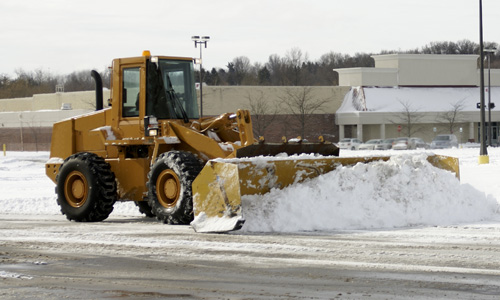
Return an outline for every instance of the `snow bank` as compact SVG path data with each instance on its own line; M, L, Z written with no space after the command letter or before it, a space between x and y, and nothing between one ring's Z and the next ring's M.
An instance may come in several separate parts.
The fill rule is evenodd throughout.
M45 174L45 164L49 159L49 152L7 152L7 156L0 156L0 214L50 215L61 215L59 207L57 203L55 191L55 185ZM116 203L112 215L137 216L141 216L135 204L130 202Z
M243 231L265 231L284 232L322 230L389 228L422 225L447 225L459 223L466 223L493 218L500 221L499 214L495 214L500 196L500 185L496 182L500 171L500 148L489 149L490 165L477 165L479 149L449 149L434 151L438 154L460 157L461 183L451 173L432 167L425 158L426 152L398 151L344 151L341 156L394 155L388 163L376 162L341 168L301 184L294 185L284 190L275 190L263 196L244 196L244 216L246 220ZM56 200L54 183L45 175L45 163L49 157L48 152L7 152L7 156L0 156L0 214L51 215L61 215ZM138 208L131 202L116 203L112 216L128 216L141 218ZM254 164L262 163L263 158L254 158Z
M394 155L388 162L375 162L344 167L301 184L294 185L282 190L272 190L269 194L248 196L243 197L243 214L246 222L242 230L261 232L283 232L325 230L383 228L389 228L422 225L445 225L457 223L478 221L490 218L494 215L498 207L498 203L492 196L488 196L467 184L461 184L452 173L434 167L426 161L427 154L406 155Z

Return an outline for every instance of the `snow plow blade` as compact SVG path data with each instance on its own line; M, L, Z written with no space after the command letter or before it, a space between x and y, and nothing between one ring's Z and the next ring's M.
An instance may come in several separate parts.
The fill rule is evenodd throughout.
M281 189L295 183L327 173L339 167L375 161L387 161L391 157L316 157L312 156L308 158L293 157L279 158L267 157L248 159L238 159L212 160L208 162L193 183L193 207L195 218L191 224L196 232L226 232L239 229L243 226L244 218L242 211L242 198L246 195L264 194L275 188ZM426 159L435 167L453 172L459 179L459 163L457 158L438 155L431 155Z

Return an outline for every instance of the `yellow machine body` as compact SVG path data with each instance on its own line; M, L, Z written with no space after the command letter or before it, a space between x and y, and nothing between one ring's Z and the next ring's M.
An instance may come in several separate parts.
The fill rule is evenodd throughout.
M111 87L111 107L88 114L75 117L55 123L53 127L50 158L46 165L46 174L52 181L56 182L56 178L63 161L71 155L80 152L90 152L102 157L109 163L118 183L119 200L143 201L146 194L146 182L151 163L162 153L172 150L188 151L195 154L204 161L214 158L230 157L234 150L246 146L254 142L249 111L239 111L235 114L228 113L215 117L207 117L199 119L190 119L186 122L179 119L159 119L157 128L160 134L155 136L146 136L144 120L147 114L146 109L146 77L147 61L151 59L150 55L132 58L118 59L113 60L113 73ZM124 112L126 108L124 101L124 71L127 69L139 70L140 84L137 88L138 96L138 113L134 116L126 116ZM191 63L193 58L165 57L155 57L160 60L184 61ZM208 136L208 132L217 135L218 141Z

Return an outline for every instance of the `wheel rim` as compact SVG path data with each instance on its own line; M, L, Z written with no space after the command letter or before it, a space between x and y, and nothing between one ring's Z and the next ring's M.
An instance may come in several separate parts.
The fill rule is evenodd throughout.
M165 207L174 207L179 199L181 183L177 175L172 170L168 169L163 171L158 177L156 187L157 197L160 204Z
M64 193L67 201L69 205L75 208L82 207L85 203L87 199L88 193L88 185L87 180L81 172L77 171L72 171L67 177L65 181L64 188Z

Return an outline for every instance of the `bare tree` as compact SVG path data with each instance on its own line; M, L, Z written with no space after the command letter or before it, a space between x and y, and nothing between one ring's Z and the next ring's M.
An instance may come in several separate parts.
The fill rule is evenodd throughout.
M241 56L233 59L232 63L228 64L228 66L230 65L229 71L233 78L231 79L233 80L235 85L241 85L244 83L246 78L250 75L252 71L252 67L249 58L245 56Z
M253 130L260 136L264 136L267 128L275 121L278 110L278 106L275 104L271 104L268 99L265 99L263 91L259 91L259 96L254 96L249 93L247 94L247 98L249 102L250 109L252 116Z
M446 123L450 134L453 134L454 130L458 123L462 122L462 116L461 112L465 109L464 99L463 99L458 102L451 104L450 110L440 113L437 117L437 121L441 123Z
M417 133L421 130L421 126L417 125L421 121L424 116L424 114L420 112L412 106L410 102L406 101L398 100L402 106L402 110L397 114L395 120L391 120L391 123L401 125L403 132L406 132L406 137L411 137Z
M64 76L63 80L64 88L65 92L80 91L95 90L95 82L91 76L91 70L82 70L80 71L75 71L68 75ZM110 69L106 68L99 73L102 79L103 87L109 88L110 84L111 74Z
M286 71L285 67L286 65L285 61L279 55L275 54L269 56L268 62L266 63L266 67L268 70L270 74L270 84L273 85L277 85L281 86L286 85L286 81L285 77Z
M288 84L296 86L300 85L302 80L303 72L303 64L309 60L307 54L303 54L299 48L295 47L287 51L285 59L286 65Z
M329 100L318 98L314 95L311 87L306 86L304 87L292 88L286 89L284 95L280 97L282 106L292 116L290 116L295 122L299 130L301 137L305 137L307 127L314 117L314 114L322 111Z
M319 61L321 68L320 70L321 76L327 80L326 82L332 85L339 85L339 79L338 72L333 72L333 69L338 68L343 68L346 60L347 55L345 55L331 51L328 53L321 56Z

